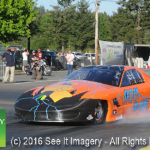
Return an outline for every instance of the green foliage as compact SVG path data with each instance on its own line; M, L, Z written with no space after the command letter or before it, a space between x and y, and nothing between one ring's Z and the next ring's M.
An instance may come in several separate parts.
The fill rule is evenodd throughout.
M146 33L150 28L150 3L146 3L144 0L141 4L138 0L120 0L120 1L118 4L121 6L118 8L118 12L113 14L113 16L109 18L111 31L111 36L113 41L121 41L133 43L137 43L138 41L138 18L139 16L140 34L140 43L145 44L143 43L147 43Z
M66 50L80 51L85 52L85 51L94 50L95 44L95 31L94 26L95 18L95 14L89 10L89 3L85 0L81 0L77 3L75 5L71 5L74 0L58 0L58 6L53 6L53 9L47 12L43 6L38 7L34 6L33 2L29 0L0 0L0 41L5 42L21 45L27 48L27 37L31 36L31 49L36 49L40 47L42 49L48 49L57 51L61 51L62 47ZM98 17L99 33L99 40L112 41L121 41L133 43L137 43L137 38L138 16L140 16L140 43L150 44L150 3L143 2L138 5L139 0L120 0L119 4L120 6L115 14L115 11L112 16L108 16L107 13L99 13Z
M74 51L80 51L84 52L86 50L94 49L95 45L95 30L93 25L95 20L95 14L90 11L89 8L89 3L84 0L80 0L77 4L72 6L70 4L72 3L65 3L68 4L64 7L60 6L53 6L53 10L49 11L45 11L45 8L42 6L38 7L34 7L34 10L38 10L38 12L37 16L33 22L29 26L31 30L31 36L30 40L31 49L36 49L40 47L42 49L48 49L56 51L61 51L61 50L63 46L65 51L70 49ZM19 40L15 40L17 44L21 44L22 46L27 48L27 39L24 37L19 37L20 41ZM106 31L104 28L109 26L104 25L103 28L104 31L109 32L107 28ZM106 18L108 17L106 13L105 14ZM106 23L108 23L107 20Z
M64 7L70 6L73 1L76 1L74 0L57 0L59 5L63 6Z
M76 29L76 39L77 37L76 45L77 49L83 50L84 49L87 47L91 47L94 46L94 39L95 31L93 27L93 25L95 18L93 14L94 13L90 13L92 12L88 10L89 6L89 4L84 0L82 0L78 2L76 15L75 20L75 24L77 28Z
M35 15L36 17L37 11L33 9L34 3L29 0L1 0L0 3L0 40L5 43L14 39L17 39L19 35L20 36L25 36L29 37L31 33L29 27L30 23L35 20Z
M146 42L149 41L146 36L147 35L147 31L149 31L150 29L150 3L144 2L146 3L140 3L139 8L140 6L140 15L139 13L140 19L140 28L141 26L140 35L140 39L142 44L148 43Z
M109 22L108 17L109 17L106 12L102 13L99 13L98 16L98 31L99 31L98 35L98 39L101 40L106 41L110 41L111 39L111 32L109 26Z
M114 13L112 17L110 17L110 24L111 32L111 36L114 42L115 41L121 41L134 43L137 36L136 24L135 22L134 15L128 11L127 13L124 9L120 8L118 10L118 13Z
M85 0L81 0L78 4L77 6L69 6L65 9L61 9L61 7L55 6L54 6L52 11L48 11L44 14L41 17L40 22L38 27L40 27L40 30L37 35L32 36L31 41L31 49L36 49L39 47L45 49L49 48L51 50L60 51L64 45L65 50L66 49L78 50L82 50L88 47L94 46L94 34L95 34L93 26L94 19L94 15L88 9L89 5L88 4Z

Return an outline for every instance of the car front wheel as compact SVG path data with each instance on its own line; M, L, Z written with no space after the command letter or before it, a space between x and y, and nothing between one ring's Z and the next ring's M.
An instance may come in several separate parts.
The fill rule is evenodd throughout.
M104 122L105 120L106 114L105 105L103 104L102 103L100 100L96 106L94 116L94 124L100 124Z

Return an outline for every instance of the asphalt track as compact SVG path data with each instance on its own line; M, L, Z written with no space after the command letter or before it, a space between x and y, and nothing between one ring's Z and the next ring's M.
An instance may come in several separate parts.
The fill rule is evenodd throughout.
M30 78L33 77L28 75L19 73L15 74L15 80L13 84L9 83L4 84L0 80L0 109L6 109L6 148L0 148L5 150L14 149L33 149L37 150L41 149L48 150L46 149L54 150L52 149L71 150L80 150L84 149L94 150L150 150L149 142L150 132L150 118L131 119L125 120L109 123L98 125L94 125L90 123L39 123L18 121L13 118L13 107L15 102L20 95L27 90L35 87L54 83L59 81L66 76L67 72L65 71L57 71L52 73L52 75L48 77L45 75L43 80L34 80ZM141 139L141 141L146 140L147 145L137 145L132 148L134 144L132 139L136 139L134 138ZM18 141L15 143L19 143L18 137L19 137L22 143L18 146L13 143L16 138ZM73 143L71 139L75 140L80 140L80 143L75 142ZM128 139L126 143L122 143L124 138ZM150 70L143 70L145 71L150 74ZM97 143L102 140L102 144ZM57 143L53 141L57 139ZM119 143L117 142L119 138ZM89 146L89 142L91 142ZM51 141L49 140L54 139ZM117 145L112 144L114 143Z

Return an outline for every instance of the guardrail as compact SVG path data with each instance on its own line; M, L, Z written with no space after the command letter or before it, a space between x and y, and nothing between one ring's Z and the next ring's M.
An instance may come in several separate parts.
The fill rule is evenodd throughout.
M5 73L5 66L6 66L4 62L1 60L0 61L0 79L3 80Z

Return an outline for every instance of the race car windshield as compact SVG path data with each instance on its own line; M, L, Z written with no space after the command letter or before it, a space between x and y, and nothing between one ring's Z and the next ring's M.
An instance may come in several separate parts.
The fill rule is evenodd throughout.
M122 75L122 71L117 70L101 69L81 69L79 70L78 70L65 77L65 78L60 81L63 82L61 81L74 80L85 80L97 82L102 83L109 85L115 86L119 86L121 77Z

